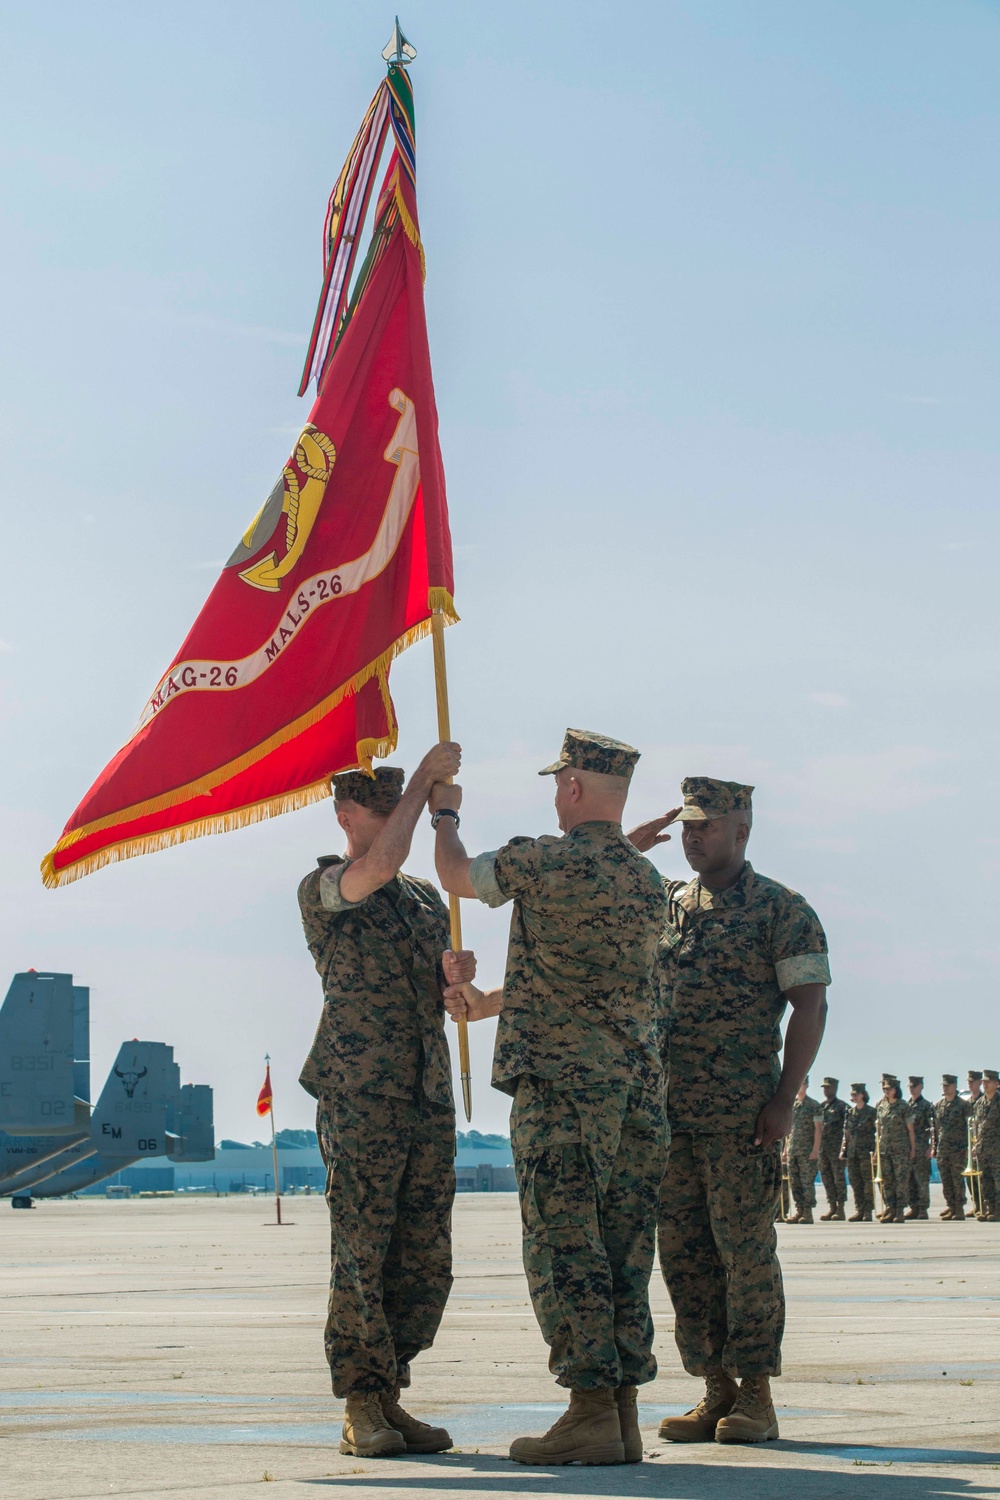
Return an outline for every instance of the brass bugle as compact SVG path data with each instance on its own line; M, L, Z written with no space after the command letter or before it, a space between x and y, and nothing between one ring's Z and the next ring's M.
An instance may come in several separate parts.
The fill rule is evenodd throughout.
M967 1163L961 1174L965 1178L969 1179L969 1186L971 1199L974 1210L977 1215L982 1213L982 1172L975 1164L973 1142L972 1122L970 1118L967 1125L968 1149Z
M884 1194L880 1146L880 1130L876 1124L876 1148L871 1157L872 1167L872 1177L873 1187L877 1189L883 1212L885 1211L886 1203Z

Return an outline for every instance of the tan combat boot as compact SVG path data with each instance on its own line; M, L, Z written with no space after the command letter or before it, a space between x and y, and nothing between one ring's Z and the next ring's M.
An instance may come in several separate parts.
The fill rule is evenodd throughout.
M777 1439L779 1431L771 1396L768 1376L745 1377L741 1380L739 1393L729 1415L721 1419L715 1430L715 1440L720 1443L754 1443Z
M813 1213L811 1208L807 1207L800 1213L799 1222L810 1225L814 1223Z
M638 1418L637 1403L638 1387L631 1385L621 1385L615 1392L625 1463L640 1463L643 1458L643 1448Z
M513 1461L540 1466L557 1466L576 1462L586 1465L622 1464L626 1460L614 1388L588 1391L572 1390L568 1409L542 1437L520 1437L511 1444L509 1455Z
M383 1414L389 1426L402 1435L408 1453L435 1453L450 1449L453 1445L450 1434L443 1427L434 1427L421 1421L410 1414L399 1404L400 1391L398 1385L392 1393L383 1393L380 1398Z
M676 1442L709 1442L715 1435L717 1423L730 1412L738 1394L738 1387L728 1374L720 1370L705 1373L706 1394L697 1406L683 1415L664 1418L660 1424L659 1435L661 1439Z
M840 1221L845 1221L846 1219L844 1205L838 1205L838 1206L831 1216L832 1219Z
M345 1416L340 1444L340 1453L361 1457L384 1457L400 1455L407 1450L404 1436L388 1424L383 1413L380 1394L375 1391L348 1395L346 1399Z

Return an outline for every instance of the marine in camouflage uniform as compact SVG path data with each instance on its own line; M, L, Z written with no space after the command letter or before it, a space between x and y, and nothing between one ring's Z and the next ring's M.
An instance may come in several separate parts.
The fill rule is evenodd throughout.
M968 1086L967 1090L963 1096L972 1108L982 1095L983 1072L979 1070L969 1070L967 1074Z
M808 1077L793 1106L793 1122L791 1131L786 1140L785 1150L791 1193L797 1213L789 1222L812 1222L812 1210L816 1205L816 1160L812 1158L816 1122L820 1115L821 1105L805 1091Z
M455 1118L449 1054L443 1024L441 955L449 943L448 911L432 883L400 873L359 901L346 900L340 886L352 860L330 855L300 883L298 897L306 938L323 983L325 1005L300 1082L317 1101L317 1131L327 1171L326 1195L331 1219L332 1268L325 1342L335 1395L348 1398L372 1393L391 1400L410 1380L410 1360L433 1342L452 1283L450 1218L455 1188ZM403 772L383 766L371 777L358 771L333 778L338 809L347 802L386 818L400 804Z
M686 1371L706 1377L708 1406L680 1419L665 1419L660 1435L677 1440L754 1440L778 1434L766 1377L780 1373L784 1299L774 1223L780 1185L780 1144L764 1148L754 1144L757 1117L776 1094L780 1078L781 1022L789 989L830 983L827 942L817 916L799 894L759 874L745 861L733 883L713 892L701 880L667 881L668 909L660 956L671 1151L661 1192L658 1232L660 1265L675 1310L675 1337ZM693 776L682 783L684 802L678 821L695 825L734 818L724 826L750 828L752 787ZM761 1376L765 1417L750 1417ZM744 1381L738 1398L732 1379ZM730 1384L715 1390L717 1375ZM727 1412L717 1424L711 1412Z
M874 1209L874 1192L872 1162L876 1141L876 1110L870 1103L865 1083L855 1083L851 1085L852 1105L845 1117L842 1150L854 1199L855 1210L850 1222L867 1222L872 1220Z
M837 1095L839 1080L827 1076L823 1081L824 1101L820 1107L822 1126L819 1153L819 1168L828 1203L828 1212L820 1217L825 1220L843 1219L847 1193L845 1166L842 1156L844 1124L849 1108Z
M559 1384L573 1391L568 1411L545 1437L516 1439L510 1457L529 1463L614 1462L642 1457L635 1411L635 1388L656 1376L648 1287L654 1253L657 1204L667 1145L661 1066L656 1043L654 967L665 907L663 884L654 866L639 854L610 815L585 818L591 786L600 806L622 807L638 751L591 732L569 730L559 760L539 773L554 776L562 837L520 838L469 861L453 829L439 825L438 872L447 889L464 893L463 879L490 908L514 903L493 1066L493 1086L512 1096L511 1141L521 1206L524 1265L534 1312L550 1352L549 1367ZM449 790L436 791L431 805L440 807Z
M910 1170L914 1153L912 1125L909 1121L907 1105L902 1101L900 1081L890 1074L883 1074L883 1098L877 1108L877 1143L882 1182L881 1190L885 1208L879 1216L882 1222L905 1222L904 1210L909 1189Z
M914 1130L916 1146L909 1179L908 1204L907 1218L927 1220L930 1200L931 1159L935 1151L935 1114L933 1105L922 1094L924 1078L914 1075L909 1075L910 1100L907 1104L907 1113Z
M968 1102L959 1095L957 1090L958 1076L945 1074L942 1078L943 1095L934 1106L935 1122L936 1154L946 1207L941 1214L942 1219L965 1219L966 1180L963 1175L968 1159L968 1126L971 1109Z
M973 1120L976 1163L980 1172L981 1213L976 1216L983 1221L995 1221L1000 1218L1000 1093L998 1089L998 1070L983 1069L983 1093L974 1106Z

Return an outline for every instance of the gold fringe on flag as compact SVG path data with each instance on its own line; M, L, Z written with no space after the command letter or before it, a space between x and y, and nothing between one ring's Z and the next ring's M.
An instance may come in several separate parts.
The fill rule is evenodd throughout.
M324 718L347 696L360 690L373 676L377 677L391 731L387 737L358 741L356 766L336 769L361 769L372 775L371 760L386 758L396 747L399 730L392 713L387 674L393 660L406 649L431 633L433 623L429 617L410 628L379 656L302 717L232 762L185 786L107 816L64 835L41 863L42 880L48 889L66 885L109 864L166 848L195 838L237 829L307 806L330 795L330 774L317 783L248 806L196 819L188 823L111 844L74 864L56 870L54 856L94 833L144 817L205 794L263 759L266 755ZM449 591L436 587L429 589L428 606L432 613L441 613L449 626L460 621Z

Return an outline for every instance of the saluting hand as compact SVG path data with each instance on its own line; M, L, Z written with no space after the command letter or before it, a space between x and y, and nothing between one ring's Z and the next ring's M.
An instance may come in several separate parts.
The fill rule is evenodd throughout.
M626 835L628 839L638 851L644 853L655 846L671 841L671 835L663 831L676 820L681 808L677 807L663 815L636 826Z

